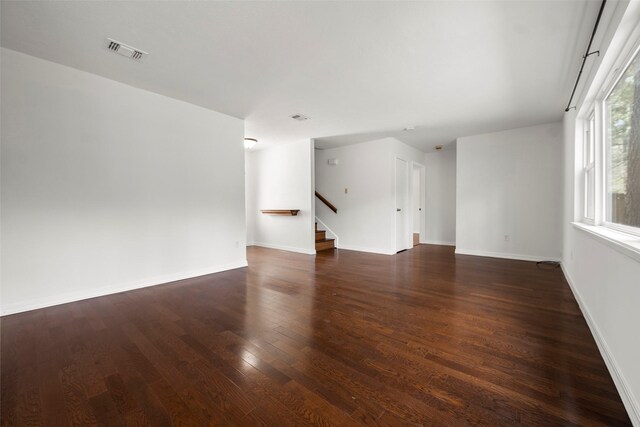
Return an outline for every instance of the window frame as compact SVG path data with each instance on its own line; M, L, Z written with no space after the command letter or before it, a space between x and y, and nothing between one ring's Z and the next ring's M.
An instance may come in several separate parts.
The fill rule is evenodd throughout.
M629 235L640 237L640 228L616 223L609 221L611 217L611 203L607 194L607 179L610 173L609 164L609 152L606 145L606 101L636 56L640 56L640 37L636 37L630 48L621 51L605 81L598 92L599 94L588 107L589 113L581 120L582 128L582 161L581 165L582 195L582 209L581 222L588 225L600 226ZM595 170L593 206L593 218L588 217L588 172ZM595 155L592 160L586 150L591 143L591 152Z
M584 124L582 160L583 198L583 209L582 216L583 222L594 226L596 222L596 210L597 205L596 200L596 178L594 175L593 186L593 193L591 201L589 197L590 190L589 185L589 173L596 174L596 164L595 157L596 151L595 142L595 108L589 114L587 119ZM591 208L593 216L588 215ZM590 201L594 206L590 206Z

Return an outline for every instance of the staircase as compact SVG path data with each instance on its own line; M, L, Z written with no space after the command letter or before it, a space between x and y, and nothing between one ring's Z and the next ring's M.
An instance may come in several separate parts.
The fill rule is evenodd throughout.
M318 230L318 226L316 221L315 226L315 246L316 252L325 250L334 249L335 247L335 239L326 239L326 230Z

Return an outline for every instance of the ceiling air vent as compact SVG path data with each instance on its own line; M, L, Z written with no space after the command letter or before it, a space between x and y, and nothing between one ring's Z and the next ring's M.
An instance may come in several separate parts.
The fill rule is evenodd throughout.
M108 49L121 55L129 58L137 60L141 60L144 56L148 55L148 53L139 49L125 44L112 39L108 38L109 43L108 45Z
M295 114L291 116L289 116L293 119L299 121L305 121L310 119L310 117L300 114Z

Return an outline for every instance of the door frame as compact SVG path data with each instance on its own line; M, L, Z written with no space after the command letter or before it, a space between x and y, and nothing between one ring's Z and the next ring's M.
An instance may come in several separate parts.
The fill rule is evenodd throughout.
M420 200L418 206L414 206L413 197L411 197L411 223L412 227L411 232L411 237L413 237L413 221L417 211L417 208L421 209L419 214L419 243L421 244L426 241L427 236L426 235L426 166L412 160L411 165L412 178L413 178L413 172L416 168L419 169L420 174L419 181L419 190ZM413 180L411 178L410 187L411 196L413 196Z
M410 217L406 211L411 204L410 199L410 176L409 171L410 161L394 155L394 238L395 253L412 248L412 223L409 222ZM405 164L404 168L405 182L404 190L405 212L403 213L405 221L404 226L404 246L398 245L398 216L397 212L398 204L398 160L402 160Z

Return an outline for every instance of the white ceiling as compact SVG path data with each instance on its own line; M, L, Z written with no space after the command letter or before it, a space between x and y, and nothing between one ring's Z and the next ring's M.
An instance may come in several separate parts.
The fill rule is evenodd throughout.
M1 42L2 46L90 72L245 119L246 136L257 137L262 147L314 137L321 148L393 136L426 152L457 137L560 120L581 60L600 1L567 1L292 2L115 2L1 1ZM106 51L106 36L150 52L141 64ZM288 117L298 112L313 119L301 123ZM415 131L402 132L406 126L417 126Z

